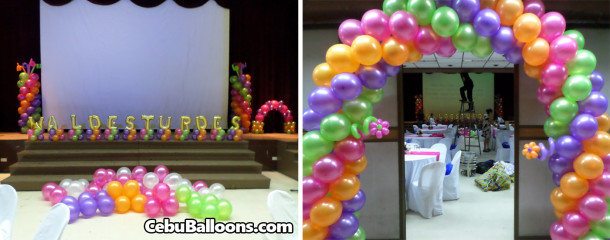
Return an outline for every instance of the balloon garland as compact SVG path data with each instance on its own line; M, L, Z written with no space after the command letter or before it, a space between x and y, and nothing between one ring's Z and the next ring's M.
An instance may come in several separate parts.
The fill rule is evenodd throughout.
M309 108L303 112L304 129L310 131L303 137L303 206L304 212L303 239L365 239L365 233L358 223L357 211L363 207L365 198L356 175L360 174L366 165L363 142L358 131L363 131L362 126L351 128L352 124L358 125L371 116L373 105L381 99L386 77L396 75L404 62L418 62L425 55L437 54L448 58L458 50L483 58L494 52L503 54L508 62L515 64L523 63L525 74L539 80L538 98L547 108L548 118L544 127L550 147L527 145L524 153L540 149L540 154L529 154L529 158L549 159L549 165L558 186L550 196L558 219L549 229L552 239L575 239L579 237L590 239L610 238L610 217L607 213L607 203L610 199L610 171L604 169L605 162L610 164L610 118L605 113L608 104L607 99L600 91L604 83L604 77L595 71L596 59L594 54L584 48L584 36L576 30L565 31L566 23L562 15L556 12L546 12L541 0L468 0L438 0L438 7L434 0L384 0L383 11L375 9L365 12L361 20L348 19L339 26L338 34L342 44L335 44L328 49L325 63L320 64L313 70L313 80L319 86L308 95Z
M263 129L264 123L264 119L269 111L275 110L281 112L284 118L284 132L290 134L296 133L295 129L296 125L293 119L291 112L285 104L281 101L273 100L265 102L257 112L253 125L252 129L253 133L258 134L264 133Z
M29 63L24 62L21 64L17 63L16 71L20 72L17 84L19 91L17 98L20 102L20 106L17 111L20 115L18 122L22 134L28 133L28 139L32 138L40 138L42 137L39 130L36 134L33 129L32 131L29 123L30 121L30 116L33 121L37 121L41 118L42 106L40 91L39 75L33 72L37 69L40 69L40 64L36 64L31 58Z
M250 131L249 129L251 125L250 119L252 113L251 102L252 98L251 94L252 92L251 85L251 76L248 74L243 74L243 70L248 65L245 63L234 63L232 66L232 70L236 72L237 76L232 76L229 78L232 87L231 94L231 103L230 105L233 111L234 115L240 117L242 126L241 130L246 133Z

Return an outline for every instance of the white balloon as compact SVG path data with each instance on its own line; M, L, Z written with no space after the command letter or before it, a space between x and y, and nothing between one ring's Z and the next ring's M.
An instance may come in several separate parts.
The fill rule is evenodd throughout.
M217 198L222 199L225 191L225 187L222 184L218 183L213 183L209 188L211 193L215 195L216 195Z
M192 185L191 181L185 178L184 178L180 181L182 182L178 185L186 185L190 187L191 189Z
M85 179L80 179L77 181L80 181L84 186L88 186L89 184L89 182Z
M155 185L159 183L159 178L156 173L152 172L148 172L143 176L143 180L142 181L145 187L149 189L152 189Z
M68 178L67 179L63 179L59 184L59 186L60 186L65 189L67 190L73 180Z
M180 174L176 173L171 173L167 175L163 181L165 183L169 186L171 190L176 190L178 187L182 182L182 178Z
M109 183L107 183L103 186L103 190L107 191L107 187Z
M202 197L208 194L210 194L210 189L205 187L202 188L198 191L199 193Z
M77 198L84 190L85 189L80 181L72 181L66 190L67 190L68 195Z
M116 175L117 177L123 174L128 174L126 175L131 176L131 170L129 168L125 167L123 167L119 168L116 172Z

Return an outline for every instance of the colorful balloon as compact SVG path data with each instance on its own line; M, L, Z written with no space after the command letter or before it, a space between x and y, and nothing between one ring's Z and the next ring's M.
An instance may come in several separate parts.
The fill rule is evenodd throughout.
M579 202L574 199L568 197L562 192L560 188L555 188L552 192L550 196L550 200L554 208L559 211L564 212L572 211L577 209L578 207L578 203Z
M562 87L562 92L565 97L570 100L575 101L582 101L590 95L592 89L592 85L590 81L586 76L582 75L570 75L565 82Z
M595 69L597 62L596 58L594 54L588 50L583 49L577 51L573 59L568 62L566 62L566 66L570 75L576 75L578 74L583 75L587 75L592 73Z
M359 20L353 19L349 19L344 21L343 21L341 25L339 26L338 33L340 39L342 43L346 45L351 46L355 38L359 36L364 35L364 33L361 26L361 22Z
M371 102L363 98L357 98L353 100L345 101L343 104L342 110L344 115L352 122L357 123L362 123L367 117L372 115L373 108Z
M478 34L484 37L491 37L495 35L499 30L501 26L500 18L496 12L491 9L484 9L479 11L474 18L473 23L474 28Z
M329 153L333 150L333 146L334 142L324 139L319 131L310 131L303 136L303 141L302 145L303 151L303 158L312 159L317 159Z
M584 36L577 30L566 30L563 35L566 36L573 38L577 43L578 47L579 50L584 48L585 42Z
M440 39L439 35L437 35L433 29L427 26L421 26L419 30L414 41L415 48L423 54L427 55L431 55L435 53L438 49L440 45Z
M587 113L597 117L605 113L607 109L608 105L608 101L605 95L598 91L591 91L589 95L583 100L578 102L579 112L583 113Z
M529 42L535 40L541 32L541 22L539 18L535 15L531 13L525 13L517 18L514 24L513 29L516 39L522 42Z
M522 53L524 61L529 64L533 66L537 66L541 65L547 61L549 54L549 45L547 41L541 38L536 39L526 43L523 47Z
M453 0L452 3L452 7L457 13L459 17L459 22L473 22L476 16L480 9L480 5L479 0Z
M575 172L571 172L564 175L561 180L560 188L563 193L568 197L574 199L578 199L584 196L588 192L589 188L589 184L587 180L579 176Z
M581 214L577 212L569 212L564 215L564 216L562 220L562 223L566 231L570 234L574 236L580 236L584 235L589 231L590 225L589 220Z
M403 43L392 37L385 40L382 44L382 57L385 62L393 66L400 66L408 60L409 54L409 49L407 45ZM368 67L370 66L365 66Z
M474 28L471 24L465 23L461 23L457 31L452 38L452 41L456 49L463 52L468 52L472 50L475 46L477 41L477 36L476 32Z
M355 58L360 64L365 65L372 65L377 63L381 59L382 55L382 50L381 45L378 40L370 36L366 35L362 35L355 38L352 43L351 48L352 53Z
M357 139L352 136L350 136L342 140L336 142L334 146L334 152L343 162L348 163L356 162L364 156L365 148L364 142L360 139Z
M360 95L362 91L362 87L361 80L355 74L351 73L342 73L335 75L331 82L331 90L334 96L342 100L351 100L356 98Z
M323 119L320 125L320 132L322 137L330 141L338 141L343 139L350 135L351 131L351 124L348 118L343 114L335 113L327 116Z
M419 26L430 25L431 23L432 17L436 9L435 1L431 0L411 0L407 2L407 11L412 14L416 19L419 25Z
M545 11L545 6L542 0L525 0L523 1L524 7L524 13L531 13L535 15L539 18L540 18L544 15Z
M327 63L321 63L315 67L312 75L313 79L317 86L322 87L330 87L331 82L332 78L337 74L329 67L331 66Z
M334 223L340 218L342 211L342 206L340 201L334 199L329 197L324 197L315 203L312 207L310 213L310 221L314 224L318 226L324 227L328 227Z
M572 38L567 36L558 36L552 41L550 45L549 56L550 59L556 62L565 63L571 61L575 56L578 50L578 46L576 41Z
M342 162L340 161L338 157L333 154L329 154L320 158L320 159L313 164L313 174L314 178L324 183L329 183L334 181L338 179L342 175L344 171L344 167Z
M513 24L520 15L522 15L524 8L523 4L521 0L499 0L497 4L495 9L499 16L503 26L512 26Z
M364 13L361 22L362 29L365 34L371 36L379 41L383 41L390 37L389 17L382 11L377 9L371 9Z
M341 99L335 96L331 88L325 87L318 87L312 91L309 95L308 99L308 103L311 109L316 112L325 115L329 114L334 113L341 109L342 103Z
M448 7L440 7L433 14L431 22L431 26L435 33L442 37L449 37L453 35L457 30L459 26L460 21L458 15L452 8Z
M581 177L587 179L593 179L598 178L602 174L604 166L602 161L600 157L594 154L588 153L586 152L581 154L576 158L574 160L574 168L576 173Z
M329 65L336 73L349 72L353 72L357 70L359 65L358 59L354 55L351 50L350 46L343 44L335 44L329 48L326 54L326 61Z
M331 193L331 197L341 201L345 201L353 198L358 192L360 188L360 183L359 178L354 175L350 173L345 173L329 185L329 192Z
M593 71L592 73L588 75L589 78L592 84L592 90L595 91L601 91L602 87L603 88L605 81L605 80L602 74L601 73L597 71Z
M440 40L440 44L436 54L442 57L450 57L454 55L457 50L454 46L451 38L449 37L441 37Z
M493 51L492 47L491 46L490 39L487 37L478 36L477 38L477 42L475 46L472 50L472 54L476 57L480 58L484 58L490 55Z
M601 156L605 156L609 154L610 154L610 134L606 132L598 131L593 137L582 141L584 151Z
M556 38L562 35L566 28L566 22L564 18L560 13L554 12L549 12L544 14L540 19L542 26L539 38L544 38L546 41L551 42Z
M415 17L409 12L400 10L392 14L389 23L390 30L393 37L401 41L410 41L414 39L418 31L418 23ZM404 2L399 0L395 1ZM406 9L406 2L405 7Z
M573 137L579 140L584 140L588 139L592 137L597 133L598 129L598 125L597 121L594 116L589 114L583 113L574 118L570 124L570 131Z
M494 51L500 54L506 54L515 44L516 40L513 31L510 27L502 26L499 29L490 39L492 47ZM521 54L521 51L519 51L519 54Z

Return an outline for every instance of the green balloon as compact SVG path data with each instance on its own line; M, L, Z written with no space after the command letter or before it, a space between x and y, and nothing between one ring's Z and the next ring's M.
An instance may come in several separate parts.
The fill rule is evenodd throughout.
M480 58L484 58L490 55L493 51L490 41L490 38L486 37L478 36L477 41L475 46L472 50L472 54L476 57Z
M591 230L598 236L604 238L610 238L610 215L606 215L606 217L600 221L591 221Z
M248 102L250 102L252 98L253 97L249 94L248 94L244 97L244 101L245 100Z
M217 197L213 194L205 194L207 195L203 196L203 203L205 204L214 205L214 206L218 205L219 201Z
M196 218L201 217L203 202L201 198L200 197L198 198L191 197L188 201L187 199L187 210L191 215L192 216Z
M34 121L39 121L41 117L40 113L35 113L30 116L32 117Z
M221 135L217 135L216 137L216 141L222 141L222 139L223 139Z
M248 89L246 88L242 88L239 93L240 93L241 96L244 97L248 94Z
M351 122L360 123L364 121L366 117L371 116L373 111L372 104L367 99L363 98L357 98L352 100L344 101L342 109L343 113Z
M432 18L436 8L434 0L409 0L407 3L407 11L415 17L417 21L419 26L430 25Z
M180 185L175 191L175 197L179 203L185 203L189 200L191 196L191 192L190 188L186 185Z
M576 55L573 59L566 63L567 70L569 75L588 75L592 73L595 69L597 62L596 57L591 51L584 49L577 51Z
M204 204L201 211L201 216L204 220L209 218L218 219L219 215L219 210L217 206L216 205L208 204Z
M578 114L578 107L577 103L564 97L562 97L555 100L551 103L549 112L550 112L552 118L559 122L568 123Z
M235 82L234 84L233 82L233 87L236 89L241 89L243 86L241 82Z
M323 156L328 154L332 151L334 146L334 142L326 139L322 137L320 131L310 131L303 136L303 141L302 145L303 149L303 158L312 159L318 159Z
M343 139L349 135L351 131L351 125L350 120L343 114L335 113L327 116L321 121L320 126L320 131L322 136L326 139L332 141L338 141Z
M40 129L35 129L34 132L35 135L40 135L41 131Z
M24 86L24 81L22 80L18 80L17 85L19 88L20 88Z
M366 235L364 229L360 226L357 231L352 237L348 238L348 240L362 240L366 239Z
M566 30L563 35L568 36L576 40L578 47L578 49L583 49L585 44L585 39L583 35L583 34L576 30Z
M147 132L148 135L153 135L154 131L153 129L148 129Z
M569 124L561 122L556 121L551 118L549 118L545 121L544 126L544 131L547 136L553 138L557 138L561 136L570 134L569 128Z
M562 91L565 97L573 101L581 101L588 97L592 90L592 84L589 78L583 75L573 75L568 77L562 87Z
M72 141L76 142L77 140L78 142L78 135L73 135L72 137Z
M75 131L75 135L81 135L82 133L82 129L76 129Z
M406 11L407 9L407 0L385 0L383 3L382 8L383 12L388 16L390 16L396 12L402 10Z
M19 75L19 79L21 80L25 80L24 81L28 79L29 79L29 75L25 72L21 72Z
M309 166L307 167L303 167L303 177L305 177L309 176L313 174L313 170L312 167L314 166Z
M183 129L183 134L182 135L188 136L190 134L190 130L189 129L185 129L184 131Z
M604 238L600 237L593 232L590 232L585 235L578 238L578 240L604 240Z
M114 141L115 138L114 135L109 135L108 137L108 141Z
M316 161L318 159L313 159L305 158L305 156L303 159L303 163L302 164L304 168L309 167L311 168Z
M233 84L237 82L238 82L238 80L237 76L231 76L230 79L229 78L231 84Z
M39 115L42 111L41 107L36 107L35 109L35 113L39 113Z
M607 215L610 215L610 196L606 196L608 197L604 197L604 199L608 206Z
M461 23L456 33L452 36L452 41L456 49L463 52L468 52L472 50L475 46L477 42L478 35L472 25L468 23Z
M439 35L443 37L449 37L455 34L459 27L459 18L456 12L452 8L444 6L437 9L434 13L431 21L431 25L434 31Z
M362 98L367 100L371 102L371 104L375 104L379 102L380 102L383 97L383 88L378 89L374 90L363 87L363 90L359 98Z
M358 218L360 218L360 216L361 212L359 211L355 212L354 211L354 215Z
M30 141L36 141L37 140L37 136L33 135L30 136Z
M118 133L118 129L115 128L111 130L111 134L113 135L117 135Z
M230 217L232 212L232 206L230 202L227 200L224 199L220 200L217 207L218 207L218 218L221 220L229 220Z
M196 191L191 191L189 199L199 198L201 200L203 199L201 195L201 194Z
M150 135L147 134L143 136L143 140L146 141L148 141L150 139Z

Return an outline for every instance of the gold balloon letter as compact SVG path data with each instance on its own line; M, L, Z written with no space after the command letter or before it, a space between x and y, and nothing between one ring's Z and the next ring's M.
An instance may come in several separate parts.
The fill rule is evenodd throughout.
M207 127L207 119L203 116L197 116L196 119L196 123L197 129L201 131L201 130L205 130ZM200 123L202 122L203 124Z
M163 116L159 116L159 127L162 129L169 129L171 125L171 117L167 117L167 121L166 124L163 124Z
M109 116L108 117L107 129L115 129L118 127L114 126L115 124L115 120L119 118L118 117L113 115Z
M187 116L181 116L180 129L184 130L186 129L190 129L191 118Z
M218 122L223 118L220 116L214 116L213 119L213 129L217 129L220 130L221 128L219 127L220 123Z
M52 129L58 130L56 120L54 116L50 116L48 123L48 131Z
M101 125L101 121L99 117L100 116L94 115L90 116L89 117L89 121L90 129L94 130L98 130L99 129ZM94 126L94 119L96 123Z
M39 122L35 122L31 116L30 116L28 121L28 125L30 125L30 128L37 129L38 129L42 130L43 126L44 117L40 117Z
M229 129L233 129L235 130L239 129L239 123L241 119L239 118L241 117L235 116L232 119L232 127Z
M71 128L74 129L82 129L82 126L80 125L77 126L76 123L76 117L73 113L71 116Z
M142 114L141 119L145 121L145 128L146 130L150 129L150 121L154 119L154 116L152 115L143 115Z
M128 116L126 119L126 129L134 129L134 127L135 127L133 122L136 118L133 116Z

